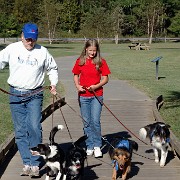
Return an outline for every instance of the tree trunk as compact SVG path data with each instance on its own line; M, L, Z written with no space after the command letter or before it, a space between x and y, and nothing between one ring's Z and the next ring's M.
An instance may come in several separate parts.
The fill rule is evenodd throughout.
M149 44L152 44L152 39L154 30L155 20L155 9L154 9L152 17L151 28L150 26L150 31Z
M118 44L118 32L115 36L115 44Z

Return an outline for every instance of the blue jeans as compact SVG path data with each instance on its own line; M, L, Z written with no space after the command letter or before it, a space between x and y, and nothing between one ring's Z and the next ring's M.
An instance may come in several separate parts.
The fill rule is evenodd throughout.
M22 159L24 165L37 166L39 166L40 163L39 156L32 156L30 152L30 148L31 148L42 142L42 132L41 121L42 117L41 115L43 99L43 92L40 92L36 94L31 96L25 97L19 97L10 95L10 107L14 126L15 136L16 143ZM20 91L12 87L10 87L10 93L18 95L26 94L32 92L32 90L22 91Z
M80 107L81 115L83 119L84 129L84 133L88 136L88 140L87 138L86 143L87 149L91 149L90 150L94 149L94 147L100 147L102 146L101 133L101 125L100 120L102 108L102 104L93 96L94 97L84 97L80 96ZM98 97L101 102L103 101L103 97L101 96Z

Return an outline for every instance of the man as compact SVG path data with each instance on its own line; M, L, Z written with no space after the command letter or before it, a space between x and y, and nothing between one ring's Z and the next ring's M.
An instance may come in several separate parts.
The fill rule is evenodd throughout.
M36 44L38 37L38 28L36 24L28 23L23 26L21 37L21 41L13 43L9 45L4 49L0 53L0 69L3 69L8 63L9 67L9 77L7 81L10 87L10 93L18 96L10 95L10 107L14 126L15 136L16 143L22 159L24 166L20 175L25 176L39 176L39 171L40 159L36 156L32 156L29 150L29 148L33 147L42 142L41 112L42 111L43 95L42 87L44 83L44 78L46 71L51 83L51 88L50 90L52 94L56 94L56 85L58 82L58 68L56 63L54 59L51 55L46 48L40 45ZM24 95L28 93L28 96Z

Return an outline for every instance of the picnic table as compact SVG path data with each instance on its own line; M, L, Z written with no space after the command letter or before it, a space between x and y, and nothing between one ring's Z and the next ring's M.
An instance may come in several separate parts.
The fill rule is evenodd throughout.
M131 49L140 50L149 50L150 49L150 45L149 47L146 43L135 42L132 42L128 47Z

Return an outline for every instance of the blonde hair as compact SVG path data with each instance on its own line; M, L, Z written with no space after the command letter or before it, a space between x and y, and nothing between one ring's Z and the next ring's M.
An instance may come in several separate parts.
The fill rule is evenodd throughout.
M96 66L96 69L99 70L99 69L102 64L102 59L100 55L100 49L98 41L95 39L90 39L87 41L86 42L82 52L80 56L80 61L79 65L84 65L86 61L87 55L86 49L91 46L96 47L96 52L97 50L95 57L93 58L93 62Z

